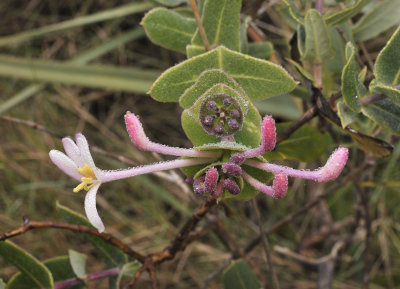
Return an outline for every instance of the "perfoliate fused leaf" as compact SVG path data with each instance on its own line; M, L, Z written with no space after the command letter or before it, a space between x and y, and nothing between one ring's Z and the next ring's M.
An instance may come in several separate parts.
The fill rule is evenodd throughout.
M286 93L294 89L296 83L286 71L278 65L230 50L225 47L221 46L208 52L189 59L165 71L155 82L149 92L154 99L164 102L177 102L186 89L193 85L202 72L209 69L221 69L239 83L243 89L252 101Z

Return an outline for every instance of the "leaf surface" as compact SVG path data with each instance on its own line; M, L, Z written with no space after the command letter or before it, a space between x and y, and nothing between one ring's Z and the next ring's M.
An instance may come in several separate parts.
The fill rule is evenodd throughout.
M261 284L254 273L250 267L243 259L237 261L233 261L229 267L224 271L223 276L224 289L258 289L262 288Z

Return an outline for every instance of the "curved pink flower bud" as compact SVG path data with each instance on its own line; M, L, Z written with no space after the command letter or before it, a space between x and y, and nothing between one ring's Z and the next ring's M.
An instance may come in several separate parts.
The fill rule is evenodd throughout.
M218 171L216 168L211 168L206 172L205 179L204 183L206 191L212 195L213 194L214 194L217 188L217 184L219 176Z
M135 146L141 150L155 152L160 153L166 155L183 156L190 157L218 157L218 152L199 151L192 149L181 148L175 147L171 147L161 144L155 143L149 140L144 131L141 123L136 115L128 111L125 115L125 119L126 127L127 131L132 142Z
M283 198L286 194L288 186L288 183L287 176L281 173L275 176L272 187L268 186L254 178L248 174L244 172L243 172L242 176L249 184L258 190L274 198Z
M225 179L223 183L223 188L229 192L230 194L235 195L236 195L240 193L240 189L236 182L233 180L229 179Z
M222 165L222 169L223 173L230 175L237 178L241 176L242 172L242 168L237 164L231 162L227 162Z
M340 174L344 167L347 161L348 157L348 149L344 147L340 147L334 151L328 160L325 166L313 171L301 170L294 169L289 167L268 163L262 163L258 161L252 160L246 160L244 164L254 167L267 171L274 173L282 173L289 176L312 180L318 182L326 182L330 181L334 179Z
M245 158L253 158L271 151L275 148L276 142L276 132L275 123L274 119L270 116L266 116L263 120L261 126L261 143L259 147L246 151L243 154Z

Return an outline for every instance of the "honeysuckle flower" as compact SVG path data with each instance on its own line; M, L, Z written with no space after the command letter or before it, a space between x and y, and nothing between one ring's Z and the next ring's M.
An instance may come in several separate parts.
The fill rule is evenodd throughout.
M211 157L217 157L216 153L201 152L197 155L195 151L175 148L173 152L179 155L194 156L198 156L197 158L185 159L180 159L136 167L118 170L103 170L96 167L90 152L88 142L83 134L78 133L75 137L75 143L71 138L67 137L62 139L65 153L57 150L51 150L49 155L54 164L65 173L81 183L72 190L77 193L82 190L87 191L85 199L85 212L91 224L100 232L104 231L104 225L97 211L96 204L96 195L101 184L112 181L149 173L207 163L212 161ZM138 144L144 145L146 147L148 139L141 136L138 140ZM159 151L160 145L154 144L155 146L151 147L152 143L150 141L150 146L153 151ZM184 155L183 152L189 152Z
M233 195L239 194L241 190L239 183L240 178L256 189L275 198L281 198L285 196L288 186L288 176L308 179L319 182L326 182L335 179L343 169L347 161L348 155L348 149L340 146L330 157L324 167L313 171L295 169L266 162L262 155L273 150L276 144L276 131L274 119L270 116L266 116L261 122L261 144L255 148L250 148L240 152L229 151L231 155L228 161L222 161L228 151L222 149L220 155L215 151L201 151L195 148L191 149L174 148L151 142L144 133L143 128L137 116L129 112L125 116L127 130L134 145L143 150L157 152L170 155L212 159L212 162L196 175L194 179L189 178L197 195L208 193L211 197L219 198L224 190ZM224 123L224 127L227 131L227 135L232 133L231 128L224 117L235 115L236 108L232 99L222 95L224 101L218 104L212 97L205 102L204 109L208 114L200 111L200 116L204 118L202 125L206 131L210 130L210 134L217 135L215 129L220 124ZM254 178L248 173L244 171L243 164L276 174L271 187ZM208 125L206 117L214 117ZM221 134L222 141L227 141L225 134ZM228 141L235 142L233 138ZM216 116L211 114L217 112ZM214 126L213 130L209 129Z

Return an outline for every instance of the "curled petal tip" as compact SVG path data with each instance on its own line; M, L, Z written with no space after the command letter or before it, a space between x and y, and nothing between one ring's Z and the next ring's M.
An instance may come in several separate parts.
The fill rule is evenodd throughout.
M274 119L270 116L266 116L263 120L261 128L262 145L264 149L264 153L267 152L271 151L275 148L276 142L276 132L275 123Z
M344 167L347 161L348 157L348 149L344 147L340 147L334 151L328 160L324 167L319 170L318 175L317 181L322 182L326 182L331 181L338 177L339 173L340 174Z
M125 115L125 119L126 127L127 131L132 142L135 146L142 150L146 150L147 142L149 141L147 137L144 132L142 125L139 120L136 116L135 114L128 112Z
M286 194L288 187L288 179L286 175L281 173L281 174L276 175L273 181L273 185L272 186L273 192L271 196L275 198L283 198Z

